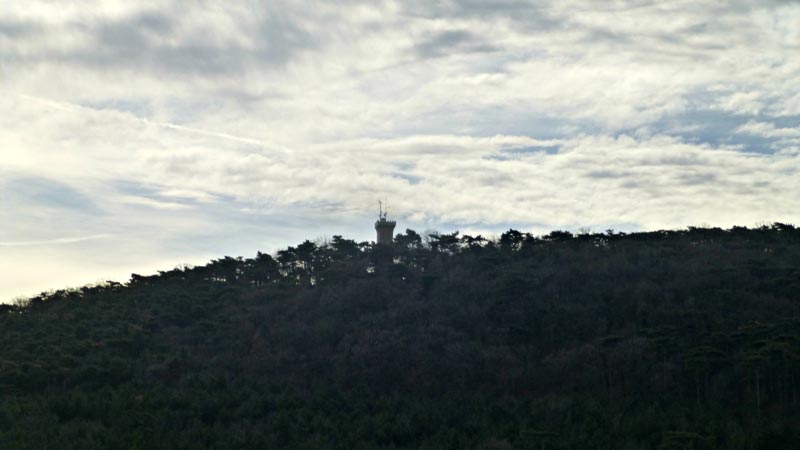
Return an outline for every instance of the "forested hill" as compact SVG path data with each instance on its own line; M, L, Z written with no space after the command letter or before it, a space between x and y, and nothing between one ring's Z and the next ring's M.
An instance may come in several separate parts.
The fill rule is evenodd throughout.
M0 448L5 449L551 449L800 449L800 229L779 223L754 229L699 228L641 233L572 234L558 231L539 237L510 230L495 241L454 233L423 238L411 230L398 236L392 249L335 237L327 244L303 243L271 255L259 253L255 259L224 258L200 267L175 269L152 276L132 276L131 281L50 293L0 308Z

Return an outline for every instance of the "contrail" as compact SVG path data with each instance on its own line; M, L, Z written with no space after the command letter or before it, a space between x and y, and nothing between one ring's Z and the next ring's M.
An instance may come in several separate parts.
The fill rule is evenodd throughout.
M294 153L292 149L283 145L262 140L233 135L228 133L202 129L166 122L153 121L149 119L136 116L129 113L133 119L146 124L168 129L198 134L223 139L265 147L287 153ZM88 109L92 111L102 111L102 110L69 102L57 101L51 99L26 95L27 94L14 93L18 96L27 100L45 104L50 107L61 110L74 112Z
M5 241L7 242L0 241L0 247L14 247L31 246L42 245L65 244L69 244L112 237L112 235L106 234L98 234L89 236L77 237L59 238L46 240L30 241Z
M261 146L265 146L279 150L291 154L292 150L285 146L260 140L233 135L226 133L200 129L166 122L154 122L147 119L138 119L147 123L166 128L204 135L214 137Z

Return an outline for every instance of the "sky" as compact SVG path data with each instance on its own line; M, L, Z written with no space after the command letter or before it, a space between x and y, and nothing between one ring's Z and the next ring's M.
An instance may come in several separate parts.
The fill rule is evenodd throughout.
M379 199L387 199L389 215L399 228L493 234L512 228L542 234L554 229L634 231L699 226L754 226L771 222L800 223L800 1L495 0L314 1L89 0L0 0L0 300L110 279L126 281L132 272L144 274L230 255L246 257L338 234L358 240L373 240Z

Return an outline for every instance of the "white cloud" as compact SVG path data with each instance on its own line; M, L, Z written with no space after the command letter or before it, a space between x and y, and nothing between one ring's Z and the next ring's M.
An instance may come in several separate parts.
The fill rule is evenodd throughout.
M139 267L153 261L183 262L234 251L253 253L255 245L278 246L332 229L368 238L371 209L377 197L389 197L393 215L419 229L444 227L496 231L510 224L544 231L551 227L674 227L700 223L727 225L773 220L799 221L800 204L786 193L797 191L800 62L798 58L800 5L790 2L499 2L346 2L342 4L246 1L220 7L215 2L107 1L58 4L36 1L6 5L0 23L0 160L1 242L53 242L49 261L99 268L102 253L121 255L117 267ZM0 255L0 265L12 266L28 246ZM112 235L116 238L56 244L63 237ZM55 262L39 278L62 281Z
M765 138L795 138L800 137L800 128L778 128L773 123L761 122L751 120L736 129L736 133L748 134Z

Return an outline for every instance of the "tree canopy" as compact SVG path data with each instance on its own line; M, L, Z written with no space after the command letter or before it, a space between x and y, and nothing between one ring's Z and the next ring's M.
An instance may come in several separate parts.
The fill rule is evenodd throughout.
M254 258L222 257L203 266L175 268L152 276L132 275L129 281L51 292L0 308L0 449L188 448L387 449L416 448L452 449L767 449L800 447L800 228L778 223L753 229L694 228L635 233L554 231L541 237L511 229L495 240L457 233L435 234L426 239L411 229L397 235L392 248L335 236L326 243L306 241L271 255L259 252Z

